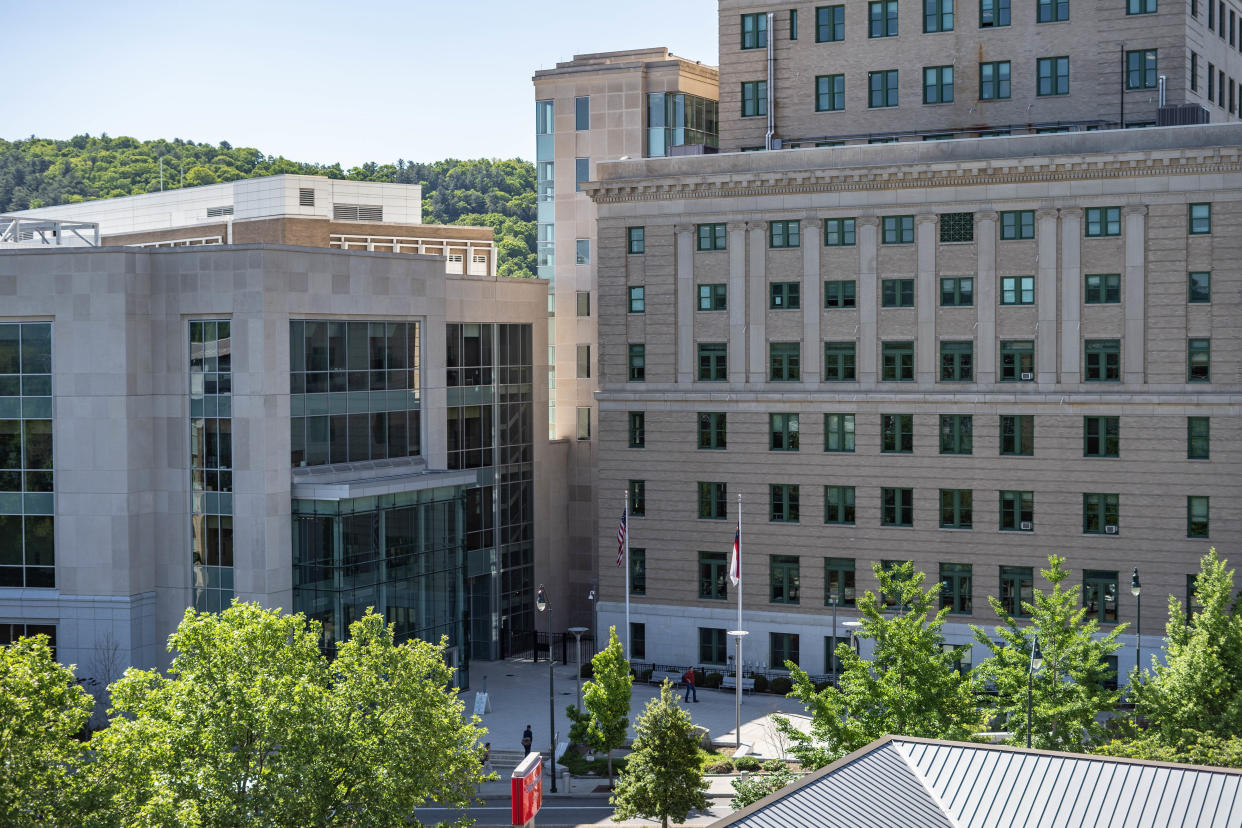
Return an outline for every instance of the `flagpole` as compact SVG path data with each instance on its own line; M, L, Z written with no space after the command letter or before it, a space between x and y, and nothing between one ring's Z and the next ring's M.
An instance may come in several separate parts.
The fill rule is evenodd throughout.
M739 492L738 501L737 553L737 582L736 586L738 602L738 622L735 631L736 648L735 679L735 748L740 751L741 747L741 713L743 686L743 640L746 634L742 624L742 538L741 534L742 522L742 496Z
M625 655L627 659L632 658L631 641L630 602L630 565L628 520L629 504L629 492L627 488L624 496L623 519L625 524L624 547L625 593L625 638L626 642Z
M736 629L740 630L743 629L742 622L742 587L741 583L742 569L741 559L742 555L742 542L741 538L742 518L742 496L739 492L738 497L738 580L737 588L738 610L738 621Z

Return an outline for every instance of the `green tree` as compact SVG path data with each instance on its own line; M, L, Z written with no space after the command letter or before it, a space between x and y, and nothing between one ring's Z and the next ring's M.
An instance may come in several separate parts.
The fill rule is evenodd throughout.
M60 665L53 659L46 635L20 639L0 649L0 823L6 826L77 825L86 823L75 796L74 766L81 758L84 745L73 738L89 719L94 701L76 682L73 668Z
M1096 719L1099 714L1114 711L1119 698L1119 691L1106 689L1103 682L1113 674L1107 658L1121 646L1115 639L1128 626L1122 623L1098 639L1098 619L1087 620L1079 584L1066 589L1063 582L1071 575L1062 556L1049 556L1049 568L1040 572L1052 587L1051 592L1035 590L1032 603L1022 603L1022 610L1030 619L1023 625L1006 613L998 600L989 596L989 603L1004 625L994 629L999 641L990 638L982 628L974 627L976 639L989 648L991 655L974 670L996 690L996 708L1010 734L1009 744L1026 745L1027 732L1027 694L1032 638L1037 635L1043 663L1032 682L1031 742L1034 748L1080 752L1104 737L1106 727Z
M627 735L632 694L632 680L629 661L625 659L614 627L610 627L609 644L592 658L593 678L583 686L584 712L571 705L566 710L571 722L570 737L574 742L587 744L595 753L605 754L608 762L609 784L611 789L613 778L612 751L623 746Z
M373 611L351 625L349 640L339 646L336 661L329 662L319 651L320 624L238 601L220 614L188 612L168 643L175 655L168 675L132 669L113 686L114 716L110 727L99 735L93 771L109 794L117 823L125 825L322 825L388 826L407 825L412 809L432 800L454 808L468 805L482 776L478 720L465 718L440 646L415 640L395 645L392 629Z
M666 680L660 688L660 695L650 701L636 723L637 738L610 800L615 809L613 819L618 821L635 817L658 819L667 828L670 818L677 824L684 823L691 809L706 810L709 806L704 792L706 787L698 753L697 736L689 715L679 706L672 684Z
M866 661L845 643L836 650L842 666L838 687L829 686L817 692L809 676L794 663L787 661L794 683L789 696L803 702L811 716L811 730L807 734L792 727L788 721L777 716L778 727L791 742L791 751L807 769L820 767L887 734L963 740L980 728L981 718L975 704L975 682L955 667L970 645L945 649L942 631L949 608L933 612L941 584L937 583L924 590L925 573L915 572L909 561L889 570L873 563L885 601L869 590L857 602L863 621L858 637L874 642L872 659Z

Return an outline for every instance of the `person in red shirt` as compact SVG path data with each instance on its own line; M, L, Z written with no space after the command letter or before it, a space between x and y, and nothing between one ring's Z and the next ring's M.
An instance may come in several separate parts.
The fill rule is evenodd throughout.
M692 665L683 676L686 689L683 703L688 703L693 695L694 702L698 704L697 691L695 683L695 675Z

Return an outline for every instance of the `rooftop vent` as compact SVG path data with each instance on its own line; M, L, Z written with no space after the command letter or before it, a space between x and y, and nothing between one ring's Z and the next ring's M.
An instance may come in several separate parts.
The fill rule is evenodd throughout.
M313 188L299 188L299 206L312 207L315 205L315 192Z
M383 222L383 206L375 205L333 204L333 219L339 221Z
M216 217L231 216L234 214L234 210L233 206L219 206L217 207L212 207L207 209L207 217Z
M1210 113L1208 109L1199 104L1193 103L1159 106L1157 113L1157 126L1170 126L1203 124L1210 123Z

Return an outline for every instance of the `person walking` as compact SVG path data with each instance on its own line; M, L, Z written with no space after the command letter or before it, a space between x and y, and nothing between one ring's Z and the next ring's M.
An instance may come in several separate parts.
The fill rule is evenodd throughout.
M490 759L490 742L485 742L484 747L483 754L481 759L482 769L485 774L490 773L492 769Z
M694 703L698 703L694 669L692 665L684 675L683 679L685 683L685 696L682 703L689 703L692 695Z
M524 756L529 754L533 741L533 735L531 725L528 724L522 735L521 743L524 751Z

